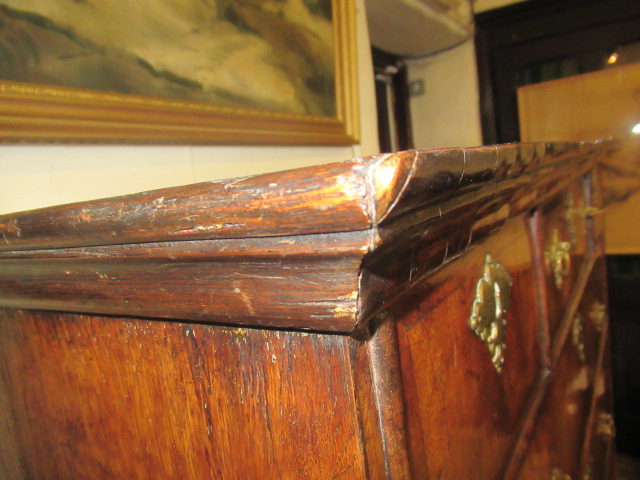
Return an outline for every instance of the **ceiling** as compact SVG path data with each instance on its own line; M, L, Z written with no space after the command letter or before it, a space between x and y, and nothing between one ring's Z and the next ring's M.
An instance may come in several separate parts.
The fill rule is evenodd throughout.
M471 3L467 0L365 0L369 30L371 42L374 46L391 53L405 57L411 57L427 55L459 43L471 35L473 30L473 19Z

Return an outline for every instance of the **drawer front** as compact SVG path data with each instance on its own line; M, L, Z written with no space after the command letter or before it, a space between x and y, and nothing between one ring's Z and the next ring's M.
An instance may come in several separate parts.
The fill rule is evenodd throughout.
M590 363L593 373L593 388L592 409L582 456L582 480L605 480L614 478L614 446L615 428L612 415L613 405L611 378L611 362L608 314L608 304L606 280L606 263L604 255L605 217L602 213L603 204L600 171L596 168L588 175L589 187L586 192L587 204L592 206L591 215L587 218L588 226L592 231L594 252L600 257L595 262L593 271L579 310L585 322L585 339L587 351L587 359Z
M584 480L597 480L613 478L612 472L613 460L613 444L615 433L612 414L613 403L612 398L610 353L609 346L609 321L608 323L605 258L601 256L596 262L588 285L579 308L579 314L584 322L585 358L591 372L592 384L592 397L591 401L592 409L582 455L582 472Z
M535 426L532 440L518 477L522 480L541 479L605 480L613 477L613 441L615 433L611 411L612 406L606 330L600 338L600 349L596 355L599 362L594 371L591 365L582 358L572 339L568 338L553 377Z
M590 372L590 378L594 378L599 367L603 337L608 328L606 279L606 264L605 257L601 256L596 259L592 269L569 333L569 341L573 342L582 352L580 356L583 362L587 364Z
M543 263L549 334L552 340L558 331L561 322L569 305L587 255L589 238L585 210L584 182L580 180L573 183L567 191L555 197L541 209L541 228L538 236Z
M554 371L542 405L535 420L531 442L518 476L521 480L554 478L565 479L564 474L574 480L579 479L582 446L588 421L591 402L592 382L588 365L583 358L583 351L568 337Z
M518 477L523 480L534 478L567 478L585 480L608 478L602 475L602 463L605 459L607 449L602 446L603 438L597 438L589 432L599 427L591 425L603 416L598 411L607 411L606 401L609 389L607 375L610 367L604 363L607 326L606 306L606 274L604 257L600 257L595 261L578 306L563 339L561 353L553 368L550 381L540 410L532 419L535 423L531 441Z
M502 231L447 266L438 274L422 283L410 299L394 310L397 328L408 428L410 457L415 477L450 479L475 478L492 479L500 474L508 457L529 397L536 387L541 365L538 336L540 315L537 309L534 265L524 217L507 223ZM472 326L471 316L505 310L506 329L495 326L494 339L504 334L502 349L484 340ZM500 297L510 290L510 299Z
M581 268L584 262L587 251L587 229L584 215L580 213L584 208L583 181L578 181L573 183L565 193L557 196L542 209L542 228L540 234L541 249L543 257L549 327L549 333L552 339L557 332L576 285Z
M615 428L613 421L612 410L613 405L610 372L611 371L607 330L603 334L601 344L602 362L596 372L593 385L593 397L592 402L593 408L585 441L585 445L582 457L582 480L604 480L613 479L613 463Z

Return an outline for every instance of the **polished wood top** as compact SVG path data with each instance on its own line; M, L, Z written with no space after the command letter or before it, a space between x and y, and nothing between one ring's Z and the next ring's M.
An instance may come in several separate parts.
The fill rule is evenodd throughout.
M603 154L605 142L524 144L402 152L260 175L168 188L99 200L93 200L0 216L0 251L166 241L280 236L364 230L378 226L410 210L427 206L472 190L518 178L522 180L519 186L533 188L543 171L546 184L557 183L560 172L548 174L548 168L570 162L585 162L598 153ZM486 189L478 197L490 195L491 191Z
M526 144L402 152L257 176L197 184L0 216L0 306L185 319L219 323L354 332L402 292L513 218L545 201L605 156L612 145L606 142Z

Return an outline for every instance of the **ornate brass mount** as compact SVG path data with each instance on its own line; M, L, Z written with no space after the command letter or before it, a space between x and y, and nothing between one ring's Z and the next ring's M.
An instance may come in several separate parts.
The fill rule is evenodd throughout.
M563 278L570 273L571 264L569 252L571 248L571 244L568 242L560 240L558 230L554 229L552 233L552 237L546 252L545 253L545 258L547 265L552 271L554 276L555 284L558 289L562 288Z
M501 373L504 362L506 323L505 314L508 308L512 289L512 280L509 274L501 264L495 261L487 254L483 268L483 276L477 281L476 292L469 321L469 325L476 335L481 338L489 350L492 362L497 371Z
M615 438L615 427L614 422L613 415L607 412L598 414L597 425L597 433L603 437L608 440Z
M573 343L577 351L579 357L582 362L586 361L584 334L583 320L580 314L576 314L573 321L572 330L572 337Z
M589 316L595 327L598 332L602 332L604 328L606 321L606 306L598 301L593 303Z
M562 470L558 468L554 468L551 473L550 478L552 480L571 480L571 476L567 474L565 474Z

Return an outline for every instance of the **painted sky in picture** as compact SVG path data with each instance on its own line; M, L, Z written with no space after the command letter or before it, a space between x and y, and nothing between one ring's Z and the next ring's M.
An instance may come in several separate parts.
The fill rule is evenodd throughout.
M5 80L167 98L319 116L336 116L334 55L330 0L0 0L0 79Z

